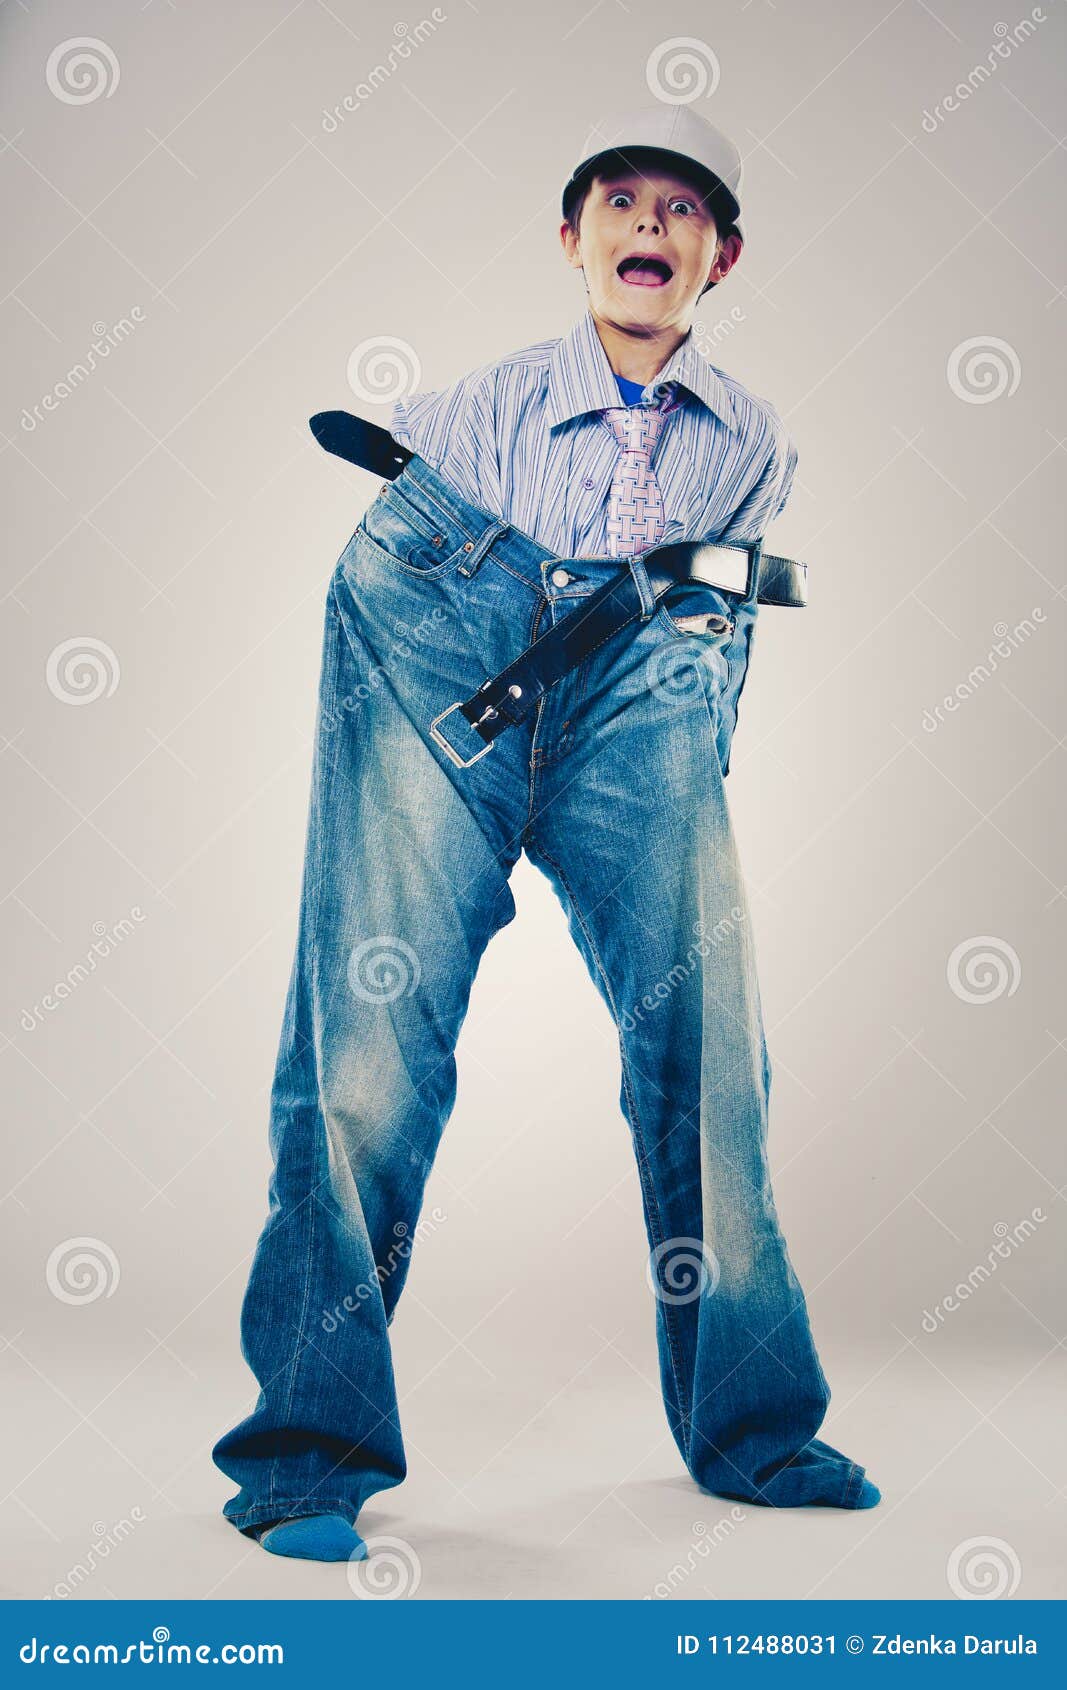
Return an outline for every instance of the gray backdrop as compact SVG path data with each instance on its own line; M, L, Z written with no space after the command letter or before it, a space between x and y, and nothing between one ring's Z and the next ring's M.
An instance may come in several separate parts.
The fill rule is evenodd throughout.
M318 450L305 419L335 405L385 421L400 386L441 387L475 364L571 327L586 294L558 251L558 194L590 122L611 105L686 98L735 137L745 156L747 247L727 283L704 298L698 328L712 361L777 403L800 449L795 494L771 541L811 564L813 607L763 615L727 789L751 889L775 1082L770 1143L778 1204L835 1396L824 1433L865 1465L886 1494L872 1514L732 1509L689 1484L661 1413L637 1180L620 1113L615 1035L544 881L522 862L514 878L520 918L489 948L460 1047L460 1095L429 1190L427 1228L394 1330L412 1477L364 1517L405 1544L407 1584L420 1595L1050 1595L1061 1588L1065 1459L1059 1428L1063 1150L1062 641L1064 18L1057 0L1017 15L986 1L635 7L453 3L411 12L347 1L127 6L104 1L4 8L4 496L9 515L3 624L7 810L3 1067L8 1126L3 1369L22 1409L3 1459L7 1590L30 1595L351 1595L343 1570L275 1563L218 1517L231 1485L209 1465L209 1446L255 1395L236 1348L239 1302L267 1198L267 1098L295 932L325 583L376 483Z

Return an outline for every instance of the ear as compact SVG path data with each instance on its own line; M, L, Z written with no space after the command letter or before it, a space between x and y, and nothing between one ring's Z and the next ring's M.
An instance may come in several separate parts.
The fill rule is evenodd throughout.
M743 245L742 237L734 230L718 242L715 259L709 270L705 285L722 281L740 257Z
M565 219L560 225L560 237L563 250L568 262L573 267L582 268L579 238Z

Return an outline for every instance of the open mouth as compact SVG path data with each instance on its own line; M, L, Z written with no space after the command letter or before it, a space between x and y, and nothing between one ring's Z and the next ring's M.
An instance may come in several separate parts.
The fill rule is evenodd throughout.
M624 258L617 267L617 273L623 281L630 285L654 288L665 286L671 280L673 273L671 266L660 257L646 253L635 253Z

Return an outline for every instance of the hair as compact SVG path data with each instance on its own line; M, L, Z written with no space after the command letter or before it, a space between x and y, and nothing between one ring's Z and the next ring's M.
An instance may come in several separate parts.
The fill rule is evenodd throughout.
M619 171L634 171L662 167L690 185L715 220L717 244L736 231L732 213L727 204L727 190L719 178L695 166L689 167L680 155L654 148L634 148L629 151L613 150L598 155L592 167L583 172L569 188L564 214L568 225L577 237L583 207L593 182ZM718 282L707 282L699 297L716 286Z

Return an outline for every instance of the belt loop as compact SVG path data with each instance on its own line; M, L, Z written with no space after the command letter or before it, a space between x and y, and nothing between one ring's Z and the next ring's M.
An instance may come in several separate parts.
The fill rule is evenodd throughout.
M638 594L642 609L640 620L644 622L649 620L656 608L656 599L643 562L640 557L635 555L627 560Z
M507 529L509 525L500 519L486 526L476 543L467 541L471 549L468 557L458 567L457 572L467 577L472 577L481 565L490 547Z
M748 543L748 560L749 576L745 596L746 602L757 603L758 599L763 549L763 536L752 542Z

